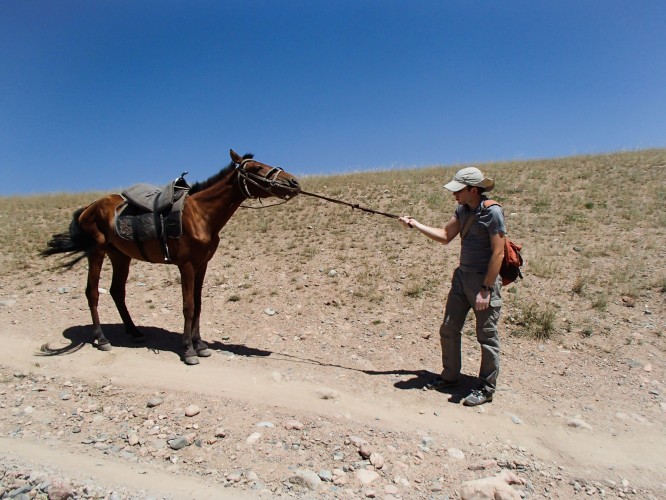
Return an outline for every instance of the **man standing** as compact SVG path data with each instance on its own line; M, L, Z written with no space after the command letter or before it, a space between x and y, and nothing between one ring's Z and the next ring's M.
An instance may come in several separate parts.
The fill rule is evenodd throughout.
M481 384L464 399L464 405L475 406L492 401L499 372L499 340L497 328L502 302L500 290L501 280L499 273L504 254L505 230L503 211L499 205L484 207L485 193L493 189L495 184L493 180L485 177L476 167L468 167L457 172L453 180L443 187L452 192L458 204L453 215L443 228L428 227L408 215L398 219L403 226L416 228L431 239L447 244L461 233L461 243L460 264L454 272L451 287L446 304L444 318L440 331L443 370L441 376L426 386L430 389L453 387L459 383L461 375L461 338L462 330L468 311L473 308L476 319L476 335L481 348L481 362L479 376Z

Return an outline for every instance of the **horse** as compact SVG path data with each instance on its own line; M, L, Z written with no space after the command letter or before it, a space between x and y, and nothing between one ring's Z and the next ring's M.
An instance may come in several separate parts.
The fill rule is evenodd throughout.
M39 253L43 257L58 254L69 254L73 259L58 266L69 269L86 257L88 261L86 295L93 323L94 344L101 351L111 351L111 344L102 331L98 313L99 279L104 258L108 255L112 265L112 281L110 292L124 325L125 331L137 342L145 341L144 335L134 323L125 304L125 289L132 258L153 263L168 263L178 266L181 278L184 323L183 336L183 361L188 365L199 364L199 357L208 357L212 352L201 338L200 321L202 289L208 263L215 253L220 240L219 232L246 199L276 197L287 201L300 193L300 186L296 178L279 167L272 167L254 160L253 155L247 154L242 157L230 149L231 163L206 181L195 183L191 188L182 208L182 233L179 238L157 239L140 242L124 239L117 234L114 222L117 210L126 200L120 193L107 195L74 212L68 232L53 235L46 248Z

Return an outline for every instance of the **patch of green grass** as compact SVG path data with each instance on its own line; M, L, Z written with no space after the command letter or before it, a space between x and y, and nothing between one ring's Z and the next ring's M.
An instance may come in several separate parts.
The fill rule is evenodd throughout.
M585 275L579 275L574 282L571 292L577 295L583 296L588 285L589 281L589 276Z
M600 293L592 300L592 307L600 312L606 312L608 305L608 297L606 293Z
M425 287L420 284L413 284L406 288L404 292L406 296L413 298L417 298L421 296L425 290Z
M537 257L530 260L529 265L529 273L539 277L546 278L551 278L557 275L558 268L558 264L556 260L550 258L544 257Z
M520 333L530 338L538 340L545 340L551 338L556 331L555 326L556 312L552 306L548 305L543 305L533 302L521 306L517 323L521 328Z

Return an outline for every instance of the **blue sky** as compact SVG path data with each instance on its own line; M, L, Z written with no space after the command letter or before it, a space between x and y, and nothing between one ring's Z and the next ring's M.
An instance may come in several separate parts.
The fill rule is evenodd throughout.
M190 181L206 179L229 162L228 149L254 153L258 159L299 175L552 157L666 146L666 1L603 1L339 0L209 0L1 0L0 13L0 195L117 189L140 181L161 184L188 169Z

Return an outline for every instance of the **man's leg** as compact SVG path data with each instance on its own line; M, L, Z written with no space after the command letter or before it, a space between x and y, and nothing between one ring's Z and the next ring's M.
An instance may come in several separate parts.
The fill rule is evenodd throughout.
M496 387L500 364L499 353L499 339L497 329L502 304L501 293L501 283L498 276L491 298L489 308L479 311L475 310L477 339L481 348L481 361L479 375L481 386L465 398L464 404L468 406L475 406L492 401ZM483 282L484 274L474 273L466 273L464 281L466 294L469 300L475 299Z
M476 317L476 329L477 339L481 347L481 362L479 376L483 385L483 389L489 394L495 393L500 366L500 351L499 338L497 328L497 324L499 320L501 306L497 307L491 307L482 311L475 311Z
M442 353L442 361L443 369L441 377L445 381L456 381L460 379L461 369L461 335L463 326L468 312L471 307L469 302L463 290L463 286L459 270L455 270L452 285L448 295L444 315L444 319L440 328L440 338Z

